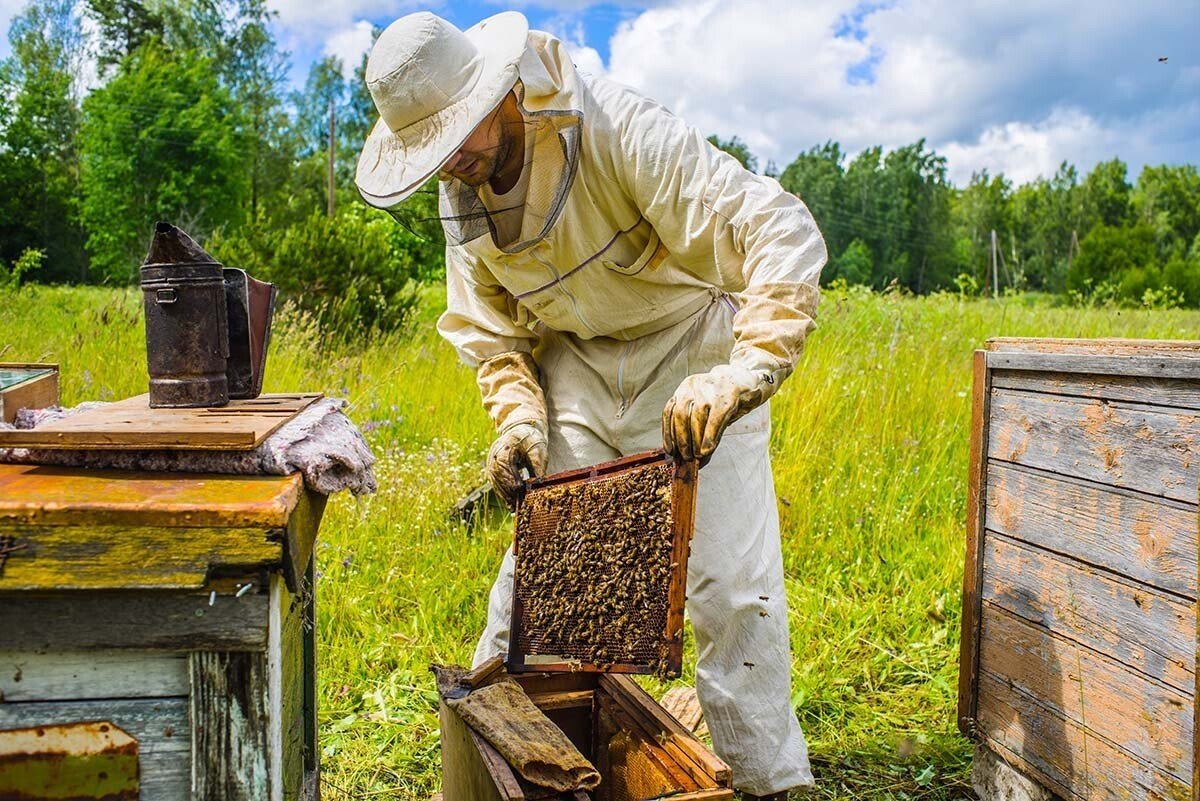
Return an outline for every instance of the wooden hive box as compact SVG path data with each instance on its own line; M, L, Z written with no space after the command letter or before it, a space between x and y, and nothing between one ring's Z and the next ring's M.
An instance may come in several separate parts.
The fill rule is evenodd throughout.
M996 340L976 354L958 710L961 731L976 740L976 785L984 801L994 797L991 773L1007 770L1035 796L1045 790L1063 798L1198 799L1194 726L1198 648L1197 605L1198 498L1200 483L1200 343L1121 340Z
M524 782L487 742L469 728L455 711L443 701L439 711L443 770L442 799L448 801L641 801L669 797L674 801L733 801L730 769L652 698L629 676L592 673L504 673L496 660L493 679L510 678L520 683L533 701L564 732L601 774L601 785L590 794L581 791L573 795L548 793Z
M27 754L28 730L104 721L136 740L137 795L143 801L288 801L318 796L313 571L314 541L326 499L305 489L301 477L231 476L104 471L0 464L0 754ZM48 780L36 765L54 760L49 753L29 753L29 760L0 772L0 798L78 798ZM76 753L95 752L94 738L86 737Z
M18 411L23 408L39 409L48 407L59 403L59 377L58 364L15 363L0 362L0 421L12 424Z

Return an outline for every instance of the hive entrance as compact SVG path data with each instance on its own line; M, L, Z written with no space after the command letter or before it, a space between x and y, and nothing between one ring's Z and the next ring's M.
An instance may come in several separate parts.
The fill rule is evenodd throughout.
M678 675L681 663L683 606L688 544L692 532L696 469L694 463L677 464L660 452L630 457L583 470L559 474L532 483L516 515L514 598L510 670L590 670Z

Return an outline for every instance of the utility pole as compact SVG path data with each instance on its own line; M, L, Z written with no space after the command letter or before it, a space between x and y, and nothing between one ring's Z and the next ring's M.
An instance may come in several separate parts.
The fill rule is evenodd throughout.
M992 282L993 288L993 297L998 297L998 254L997 235L995 229L991 229L991 243Z
M1073 255L1079 250L1079 244L1077 234L1077 230L1072 230L1071 240L1068 251L1068 263L1067 267L1069 272L1071 267Z
M334 194L335 170L335 132L336 128L335 115L335 102L331 96L329 103L328 181L327 212L329 217L333 217L335 213Z

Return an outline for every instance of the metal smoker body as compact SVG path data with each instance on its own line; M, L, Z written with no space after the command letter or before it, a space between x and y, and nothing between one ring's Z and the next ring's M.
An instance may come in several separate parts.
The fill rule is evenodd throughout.
M239 269L224 267L185 233L169 223L159 222L140 276L144 297L148 370L150 379L149 400L150 407L195 407L224 406L232 398L253 398L260 395L276 294L275 286L254 279Z
M159 222L141 274L144 301L150 407L197 407L226 405L229 400L227 369L229 342L223 267L182 231L169 223Z

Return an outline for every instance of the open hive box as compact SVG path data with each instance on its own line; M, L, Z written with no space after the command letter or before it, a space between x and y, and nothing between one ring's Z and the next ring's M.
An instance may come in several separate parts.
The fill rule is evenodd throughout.
M538 801L551 798L578 801L646 801L670 795L672 801L725 801L733 798L730 769L628 676L587 673L542 673L506 674L497 660L474 672L478 686L506 679L516 680L535 703L595 767L601 776L601 783L593 792L555 793L528 783L513 770L490 744L468 726L443 698L440 709L443 774L442 801Z
M662 452L651 452L532 480L516 513L514 590L509 671L647 673L676 678L680 673L687 564L694 521L697 468L696 462L678 463Z

